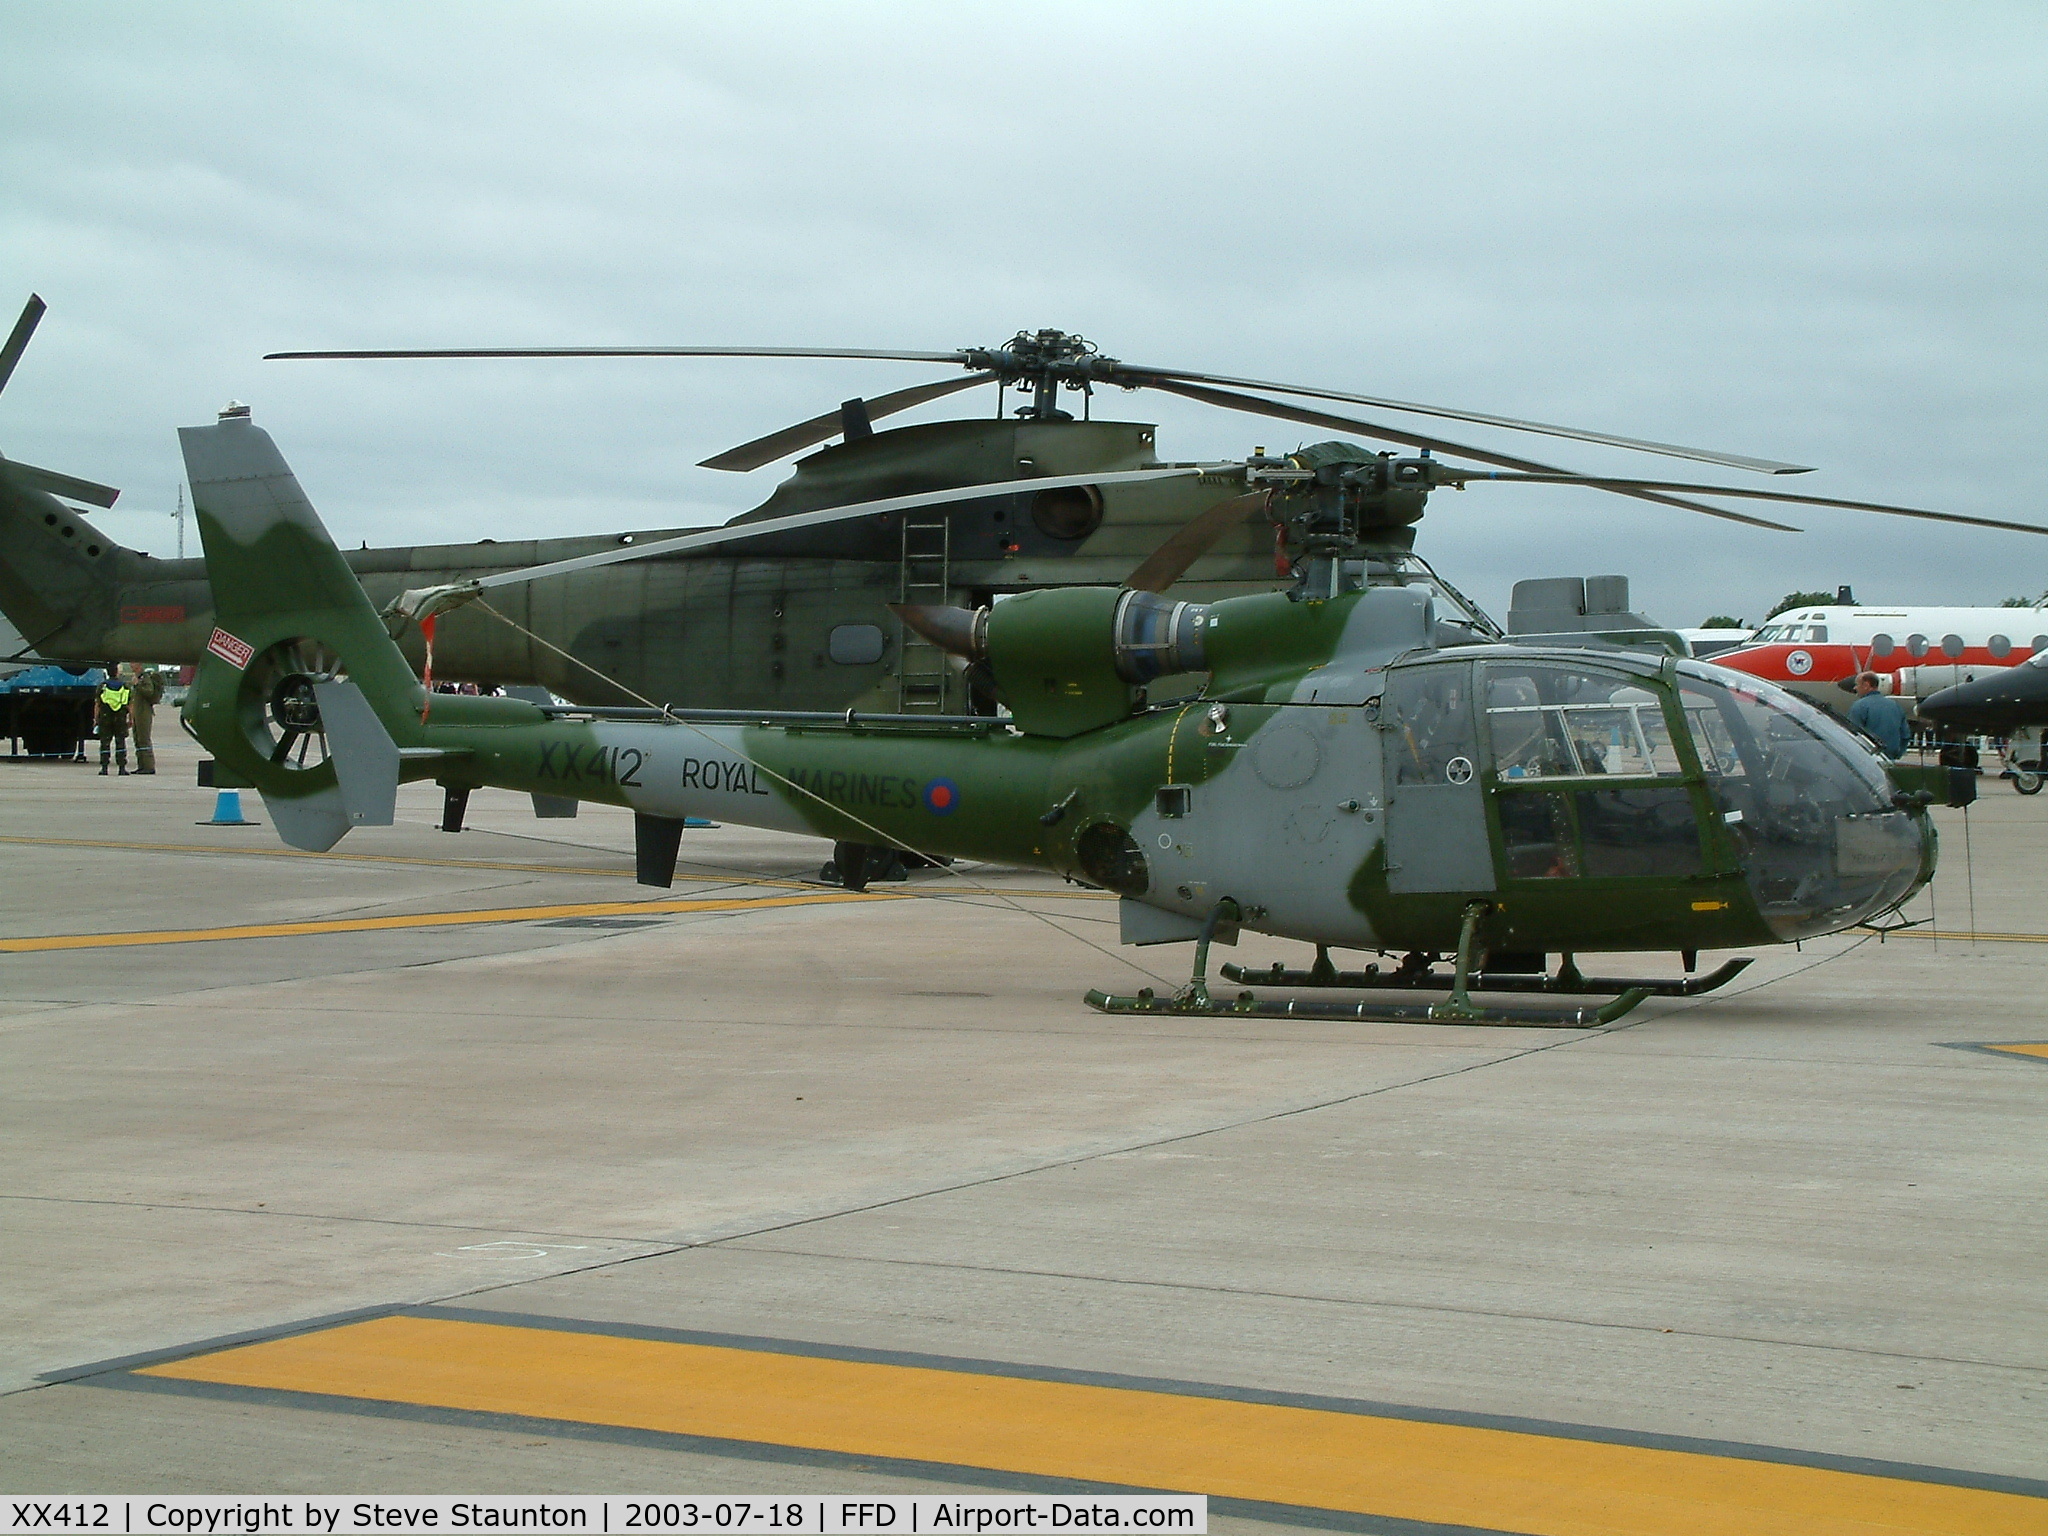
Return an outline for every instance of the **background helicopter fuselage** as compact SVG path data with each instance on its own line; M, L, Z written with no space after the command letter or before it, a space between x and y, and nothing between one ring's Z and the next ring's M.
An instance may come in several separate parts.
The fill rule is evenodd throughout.
M963 674L905 632L884 605L895 602L984 604L999 595L1069 584L1116 584L1168 534L1226 493L1192 480L996 496L915 515L881 517L751 541L739 550L675 556L574 573L493 594L493 607L577 659L572 661L478 609L455 610L441 618L435 643L435 677L489 684L538 684L574 702L624 705L644 698L706 708L967 710ZM203 560L159 560L109 541L73 509L31 488L8 486L0 497L0 608L42 657L190 665L202 659L214 616ZM884 431L810 454L764 503L734 523L904 494L988 482L1146 468L1159 463L1150 424L982 419L936 422ZM343 551L345 558L379 608L406 589L445 584L671 537L679 528L580 537ZM1271 529L1247 523L1200 560L1182 583L1188 594L1207 599L1275 587ZM398 641L416 668L425 658L418 628L407 625Z

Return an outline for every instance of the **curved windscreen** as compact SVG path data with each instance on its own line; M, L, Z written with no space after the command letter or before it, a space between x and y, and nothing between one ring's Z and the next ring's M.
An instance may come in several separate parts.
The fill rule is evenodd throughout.
M1781 689L1747 676L1693 663L1677 663L1683 714L1717 807L1739 849L1745 875L1763 916L1782 940L1808 937L1850 926L1892 906L1914 890L1924 854L1922 824L1893 805L1891 782L1881 761L1865 743L1817 709Z

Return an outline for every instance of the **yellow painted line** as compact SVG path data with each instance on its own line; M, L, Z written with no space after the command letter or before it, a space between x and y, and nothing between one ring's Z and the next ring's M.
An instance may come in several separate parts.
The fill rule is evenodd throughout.
M78 934L0 939L0 954L106 948L520 922L579 917L627 917L660 914L761 910L795 906L898 899L893 893L824 891L809 894L759 898L689 899L587 903L423 913L375 917L104 934Z
M2048 1043L1988 1043L1983 1046L1984 1049L2005 1053L2048 1059Z
M381 1318L141 1369L152 1377L538 1418L1167 1490L1543 1536L1946 1536L2039 1536L2048 1531L2048 1500L1864 1474L1494 1429L1141 1390L445 1319Z
M596 869L547 864L413 857L396 855L317 853L285 848L239 847L84 839L0 836L0 844L27 846L73 847L119 851L141 851L235 857L258 857L416 866L579 875L631 877L632 871L624 868Z

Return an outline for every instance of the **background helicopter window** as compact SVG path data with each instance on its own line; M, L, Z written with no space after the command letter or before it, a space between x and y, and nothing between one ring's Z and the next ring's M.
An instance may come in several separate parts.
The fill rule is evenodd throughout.
M1575 792L1583 873L1591 877L1682 877L1699 873L1703 868L1699 832L1690 790L1680 786L1640 786L1609 789L1583 789Z
M1529 663L1488 663L1486 671L1486 711L1496 773L1501 780L1587 775L1678 776L1683 771L1656 693L1627 676Z
M1498 804L1507 876L1512 879L1567 878L1580 873L1565 794L1547 790L1501 795Z
M1395 721L1395 784L1441 784L1460 781L1452 777L1451 764L1464 762L1468 779L1477 754L1476 735L1470 701L1468 669L1462 664L1399 670L1389 685L1387 705Z
M880 661L886 641L883 632L878 626L867 624L844 624L831 629L828 638L828 655L833 662L848 665L864 665Z
M1049 489L1036 493L1031 500L1030 516L1035 527L1048 537L1069 541L1079 540L1093 533L1102 523L1103 505L1100 491L1092 486L1069 486Z

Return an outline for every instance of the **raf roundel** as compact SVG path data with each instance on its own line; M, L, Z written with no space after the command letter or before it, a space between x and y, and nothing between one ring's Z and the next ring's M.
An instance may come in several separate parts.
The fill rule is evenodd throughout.
M923 800L928 810L937 815L950 814L957 807L960 797L958 786L950 779L940 778L931 781L924 787Z

